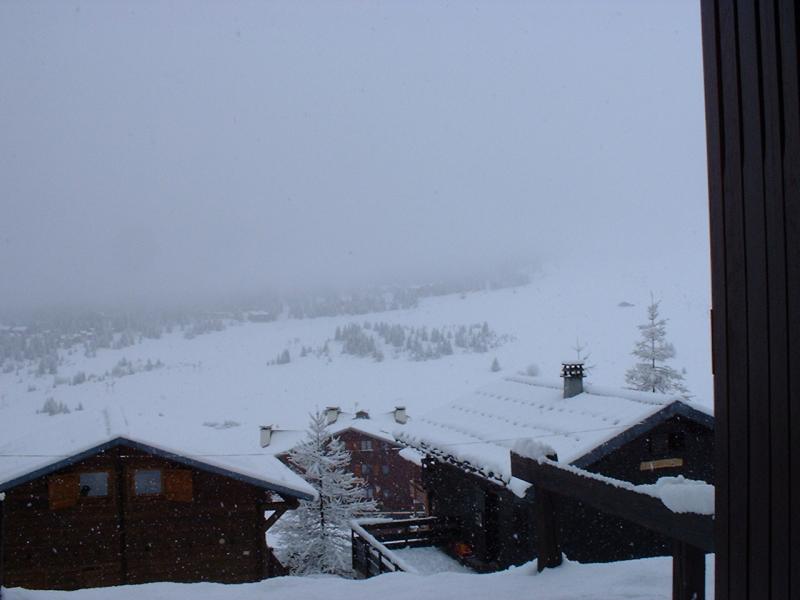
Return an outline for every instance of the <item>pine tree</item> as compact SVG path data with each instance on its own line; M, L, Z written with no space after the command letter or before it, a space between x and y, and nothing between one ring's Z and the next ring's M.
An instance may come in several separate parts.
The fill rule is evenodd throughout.
M491 372L497 372L501 370L501 368L498 359L495 357L492 363L490 368Z
M318 492L320 498L310 501L301 501L299 508L283 521L279 530L284 543L285 561L292 573L298 575L321 573L347 575L351 573L350 529L349 524L352 519L373 512L376 507L374 501L367 499L365 484L348 470L351 458L342 441L326 432L326 420L324 414L318 411L312 414L306 440L290 452L289 460L296 469Z
M688 397L689 393L683 382L683 375L672 367L667 365L666 361L675 357L675 350L672 344L666 341L666 319L659 318L659 302L651 298L651 303L648 307L648 322L638 326L643 338L638 341L632 354L640 361L626 372L626 382L630 389L655 392L664 394L675 393Z

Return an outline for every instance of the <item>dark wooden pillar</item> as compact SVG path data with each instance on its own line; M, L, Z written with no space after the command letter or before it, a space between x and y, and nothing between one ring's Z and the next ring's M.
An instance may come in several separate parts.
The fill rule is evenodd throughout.
M687 543L675 540L673 548L673 600L705 600L705 552Z
M713 315L712 324L716 425L716 581L717 599L779 599L800 597L800 551L800 515L793 516L790 502L800 498L800 231L800 97L798 93L798 6L794 0L702 0L711 237Z
M552 493L546 490L536 487L534 494L535 527L537 546L537 568L540 573L545 569L559 566L562 562L562 554L558 536L558 529L556 507L556 503Z

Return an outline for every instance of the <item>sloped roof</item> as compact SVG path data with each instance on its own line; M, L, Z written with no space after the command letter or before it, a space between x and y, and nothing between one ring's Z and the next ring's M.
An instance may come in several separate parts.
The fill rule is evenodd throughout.
M395 445L396 439L392 432L396 429L402 429L406 426L395 422L393 411L375 413L369 412L369 418L356 418L355 413L342 411L335 422L327 426L327 431L334 436L349 430L359 432ZM278 427L273 430L270 445L264 449L276 455L284 454L303 441L306 436L306 430L300 427L294 428L286 428ZM408 417L408 423L412 419Z
M191 427L180 423L168 421L132 427L124 414L112 416L110 410L74 412L67 415L43 416L41 425L34 430L21 432L18 437L6 436L0 443L0 492L68 466L112 447L125 445L202 470L224 475L275 492L303 499L313 499L317 494L311 486L259 445L256 433L244 440L240 429L227 432L210 431L203 427Z
M625 441L624 432L630 432L629 438L675 414L682 414L709 427L713 427L713 417L709 409L677 397L607 388L585 384L584 393L565 400L561 381L521 376L511 376L496 381L424 415L394 433L398 440L420 450L466 463L483 474L507 484L511 481L510 449L517 441L533 439L556 450L560 462L586 465L584 457L591 457L593 462Z

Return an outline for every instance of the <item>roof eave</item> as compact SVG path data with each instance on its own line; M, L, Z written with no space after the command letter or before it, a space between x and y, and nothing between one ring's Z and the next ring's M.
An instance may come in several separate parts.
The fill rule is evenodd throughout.
M126 446L203 471L209 472L247 483L259 488L304 500L314 500L314 496L305 492L258 478L216 465L212 464L122 436L118 436L107 441L29 472L0 484L0 492L4 492L30 481L76 464L86 459L110 449L120 446Z

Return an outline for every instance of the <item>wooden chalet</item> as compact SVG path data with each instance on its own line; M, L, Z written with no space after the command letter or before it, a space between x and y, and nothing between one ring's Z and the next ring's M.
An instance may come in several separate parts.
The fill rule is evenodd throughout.
M0 582L6 587L72 590L82 588L163 581L182 582L211 581L229 583L250 582L283 572L267 544L265 532L284 512L297 506L298 499L313 499L314 490L270 455L207 455L170 449L129 437L117 436L58 456L29 454L5 455L0 463Z
M338 407L328 407L325 412L329 432L342 440L351 455L351 471L365 481L368 495L375 500L380 511L399 515L424 513L426 509L426 495L422 488L422 469L420 460L408 460L409 450L398 444L391 432L395 428L402 428L410 421L404 407L396 407L393 411L377 414L362 410L351 413L343 411ZM262 431L262 446L271 446L280 460L291 467L288 455L292 448L303 440L305 433L299 430L287 431L271 428L266 432Z
M565 366L563 382L518 376L504 378L423 416L403 430L395 432L400 441L424 453L422 481L430 504L430 512L450 534L447 550L478 571L494 571L531 560L537 556L534 512L535 485L512 476L510 454L514 446L531 439L551 447L560 463L636 484L652 484L662 477L678 476L713 483L713 417L708 409L676 397L584 385L581 365ZM599 511L574 499L565 498L559 505L559 524L563 550L569 559L585 562L599 562L671 554L671 541L660 534Z

